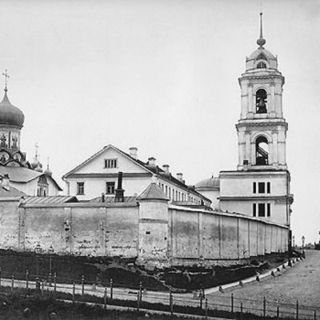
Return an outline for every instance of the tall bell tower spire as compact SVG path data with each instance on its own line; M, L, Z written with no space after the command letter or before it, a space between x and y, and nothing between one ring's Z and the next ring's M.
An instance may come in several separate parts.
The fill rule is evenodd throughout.
M262 22L262 18L263 14L264 13L260 12L260 36L258 40L257 39L257 43L261 49L263 46L264 44L265 46L266 41L263 37Z
M282 94L284 82L284 78L278 70L278 64L277 57L263 47L266 41L263 37L262 28L262 13L260 13L260 36L256 43L260 46L246 59L246 69L239 79L241 91L241 112L240 119L236 126L238 135L239 153L239 157L238 170L286 170L287 166L286 161L286 140L287 124L283 116L282 101Z

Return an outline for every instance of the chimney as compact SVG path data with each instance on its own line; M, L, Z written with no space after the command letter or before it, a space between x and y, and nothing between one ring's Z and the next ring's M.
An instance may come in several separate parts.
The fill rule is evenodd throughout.
M177 173L176 176L179 181L183 183L185 183L185 180L183 178L183 173Z
M129 153L132 158L137 159L138 155L137 157L138 148L136 147L130 147L129 149Z
M9 191L10 189L10 183L9 176L10 175L6 174L2 177L2 186L5 190Z
M148 165L154 167L156 166L156 159L154 157L150 157L149 159L148 157Z
M167 164L165 164L162 166L165 173L165 174L169 175L170 173L169 169L169 165Z
M122 184L123 174L122 172L118 172L118 182L117 189L115 191L115 202L124 202L124 189L122 189Z

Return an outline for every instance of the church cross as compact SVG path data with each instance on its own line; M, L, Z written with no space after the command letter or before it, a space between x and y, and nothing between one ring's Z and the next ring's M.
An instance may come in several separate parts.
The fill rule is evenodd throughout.
M35 145L35 159L38 159L38 150L39 146L37 142Z
M7 90L8 78L10 78L9 73L8 75L7 69L4 70L6 71L1 74L5 77L5 90Z

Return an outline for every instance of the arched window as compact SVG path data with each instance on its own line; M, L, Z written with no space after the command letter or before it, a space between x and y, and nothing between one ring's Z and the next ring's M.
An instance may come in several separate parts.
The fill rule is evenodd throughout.
M256 165L268 165L269 163L269 149L268 142L267 138L263 136L259 136L256 140L255 147L256 145Z
M257 68L267 68L267 66L264 62L260 62L257 64Z
M267 111L267 94L265 90L263 89L259 89L256 93L256 113L266 113Z

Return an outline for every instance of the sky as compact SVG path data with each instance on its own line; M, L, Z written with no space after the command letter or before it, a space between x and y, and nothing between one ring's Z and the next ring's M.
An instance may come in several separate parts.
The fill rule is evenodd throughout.
M286 78L283 94L284 115L289 125L287 140L287 161L292 179L291 190L295 197L292 216L292 229L298 244L305 235L307 242L319 241L320 237L320 207L318 199L320 192L320 144L319 139L320 105L320 0L160 0L88 0L66 1L32 0L26 1L0 0L0 70L8 69L10 77L8 87L9 100L24 112L25 118L21 144L29 160L33 158L37 142L41 161L46 166L48 156L54 176L64 186L60 177L106 145L112 144L125 151L134 146L138 148L138 156L142 161L154 155L158 165L169 164L172 173L183 172L187 184L193 184L212 175L218 176L220 170L236 170L238 156L236 126L240 113L240 91L238 79L245 70L245 60L256 48L259 29L259 11L263 10L264 37L267 41L265 47L278 57L279 69Z

